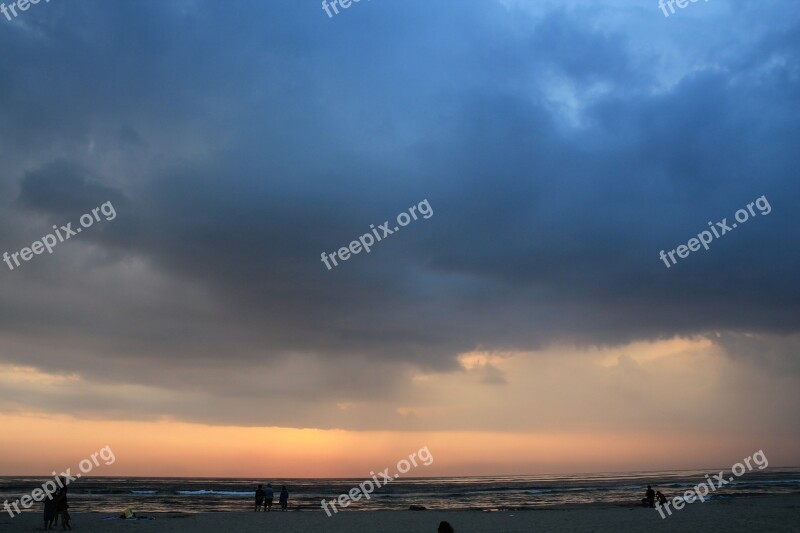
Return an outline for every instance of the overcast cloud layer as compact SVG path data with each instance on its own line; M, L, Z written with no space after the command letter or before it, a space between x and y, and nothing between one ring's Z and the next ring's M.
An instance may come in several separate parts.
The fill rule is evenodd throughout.
M363 1L329 20L316 1L82 1L40 3L11 22L0 19L0 203L0 251L14 252L108 200L118 214L12 271L0 262L0 363L77 377L97 388L44 395L7 386L0 390L0 408L149 418L164 415L204 422L358 428L387 425L382 416L334 419L319 414L320 405L366 401L404 406L411 375L464 373L458 355L475 350L535 353L550 346L608 347L680 337L707 337L734 360L762 366L764 372L797 377L800 300L797 206L800 202L800 9L795 1L745 0L700 2L666 19L653 1ZM425 198L435 212L329 272L319 259L322 252L332 252ZM658 251L671 250L764 194L772 208L667 270ZM237 406L284 401L285 411L231 414ZM489 365L479 386L504 388L507 380Z

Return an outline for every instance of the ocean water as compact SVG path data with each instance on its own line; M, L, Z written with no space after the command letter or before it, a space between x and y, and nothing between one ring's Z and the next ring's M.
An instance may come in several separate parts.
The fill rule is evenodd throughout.
M354 502L344 511L402 510L416 504L432 509L475 510L485 511L530 509L566 505L634 505L642 499L648 483L671 498L704 481L707 471L670 471L597 474L483 477L427 478L400 478L374 491L370 499ZM190 478L126 478L97 477L80 479L69 485L70 511L118 514L128 506L139 515L160 512L182 512L187 513L245 511L252 509L256 484L270 482L275 488L275 510L281 485L285 484L290 492L290 510L319 510L321 498L331 500L357 486L363 479L212 479ZM793 493L800 493L800 468L767 469L762 471L752 470L712 493L707 505L723 499ZM0 477L0 501L12 501L40 486L47 479L38 477ZM38 503L28 512L41 512L42 504Z

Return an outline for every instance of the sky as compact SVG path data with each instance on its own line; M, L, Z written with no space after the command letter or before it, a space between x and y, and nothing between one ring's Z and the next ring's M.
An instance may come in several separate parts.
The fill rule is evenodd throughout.
M800 150L800 5L791 0L711 0L664 12L655 0L367 0L328 16L318 1L54 0L0 20L0 253L10 254L0 264L0 475L45 474L74 464L107 445L117 460L96 475L360 477L427 446L435 461L412 475L494 475L725 467L762 448L772 465L800 465L800 262L798 221ZM710 228L725 232L703 248L689 241ZM383 235L368 252L351 242Z

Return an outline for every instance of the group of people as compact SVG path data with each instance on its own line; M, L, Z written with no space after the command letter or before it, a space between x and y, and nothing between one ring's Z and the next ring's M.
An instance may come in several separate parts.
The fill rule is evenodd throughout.
M263 504L263 511L271 511L274 499L274 490L270 482L268 483L266 489L264 489L262 484L258 485L255 495L255 511L258 512ZM289 494L285 485L283 485L279 496L279 504L282 511L286 511L288 508L288 500Z
M654 491L650 485L648 485L645 497L641 501L643 506L652 508L655 507L656 499L661 506L667 503L667 499L659 490L658 492Z
M273 504L274 496L274 490L270 482L265 489L261 483L257 487L255 494L255 512L258 512L263 507L263 511L270 511ZM289 494L285 485L283 485L279 496L279 504L282 511L286 511L288 507L288 500ZM440 533L455 533L454 529L447 521L441 521L437 530Z
M59 516L61 519L63 530L71 529L68 507L66 480L64 480L63 486L57 490L57 492L50 497L44 498L44 530L50 530L57 526Z

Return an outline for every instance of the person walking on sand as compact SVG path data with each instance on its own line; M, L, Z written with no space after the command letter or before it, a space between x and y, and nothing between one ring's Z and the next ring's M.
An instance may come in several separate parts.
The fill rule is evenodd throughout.
M262 484L259 484L255 493L255 512L258 512L260 509L264 500L265 494Z
M274 498L274 490L271 484L272 483L268 483L265 493L264 507L264 511L270 511L273 504Z
M288 506L288 501L289 493L285 485L283 485L281 490L279 499L279 503L282 511L286 511Z

